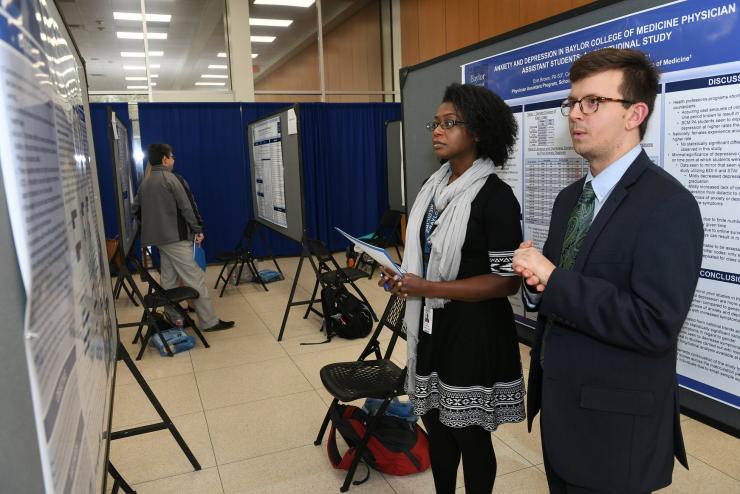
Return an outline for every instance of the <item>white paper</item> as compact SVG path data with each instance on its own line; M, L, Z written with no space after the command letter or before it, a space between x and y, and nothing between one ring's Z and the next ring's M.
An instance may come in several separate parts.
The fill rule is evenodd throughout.
M359 251L367 254L382 266L390 269L402 276L404 274L400 267L396 265L389 253L384 249L367 243L348 234L339 228L335 227L338 232L355 244L355 249Z
M292 135L297 133L297 119L295 111L293 108L290 108L287 113L288 115L288 135Z

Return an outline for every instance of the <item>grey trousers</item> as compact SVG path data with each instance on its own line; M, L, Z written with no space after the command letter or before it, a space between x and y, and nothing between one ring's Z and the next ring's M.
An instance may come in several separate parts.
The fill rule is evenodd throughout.
M205 283L205 274L193 259L193 242L186 240L161 245L157 245L161 260L161 284L164 289L178 288L180 280L187 286L197 290L200 297L192 301L196 312L199 318L199 324L201 329L209 328L217 324L219 320L216 314Z

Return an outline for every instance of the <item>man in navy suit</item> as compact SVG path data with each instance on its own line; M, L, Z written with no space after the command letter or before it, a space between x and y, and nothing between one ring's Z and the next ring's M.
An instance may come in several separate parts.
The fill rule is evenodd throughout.
M602 492L625 494L649 492L671 484L674 456L688 469L681 430L676 372L677 340L692 300L702 259L703 227L699 208L694 198L679 182L650 160L640 145L659 87L659 73L644 53L634 50L603 49L587 54L575 62L570 70L571 92L560 108L567 118L575 151L589 162L589 174L561 191L554 202L548 237L541 254L528 240L515 252L514 267L525 279L525 301L530 309L539 310L537 334L532 351L528 391L529 430L536 414L541 411L541 436L548 482L552 493L583 493Z

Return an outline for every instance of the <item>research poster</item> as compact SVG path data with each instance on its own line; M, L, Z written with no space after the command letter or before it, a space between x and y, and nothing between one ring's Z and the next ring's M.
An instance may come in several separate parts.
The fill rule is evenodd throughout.
M740 409L740 49L740 15L735 1L683 1L652 8L461 66L463 83L484 85L504 98L514 111L519 125L519 143L502 178L512 186L522 206L523 235L541 249L546 239L552 205L559 190L586 174L588 164L573 151L567 121L558 108L569 92L568 70L573 62L587 52L605 47L632 48L647 52L661 71L661 90L642 146L653 161L682 182L695 196L701 208L705 228L704 257L694 301L679 340L678 371L680 385L731 406ZM516 304L518 321L533 326L534 318Z
M89 149L82 67L78 66L69 43L62 33L61 19L52 3L28 1L1 2L0 14L0 160L17 259L7 258L6 262L18 262L26 295L25 326L9 330L23 332L27 361L46 493L99 492L103 485L111 390L116 354L115 317L102 244L99 197Z
M253 129L253 149L255 172L256 208L258 216L276 225L287 228L287 221L284 180L284 169L282 151L281 119L279 115L254 124Z
M117 180L117 194L121 194L118 198L121 230L120 236L124 252L128 252L133 242L136 229L135 219L132 212L133 208L134 195L132 181L132 161L129 144L128 130L121 120L112 111L111 115L112 119L110 123L113 133L115 154L114 159L114 170Z

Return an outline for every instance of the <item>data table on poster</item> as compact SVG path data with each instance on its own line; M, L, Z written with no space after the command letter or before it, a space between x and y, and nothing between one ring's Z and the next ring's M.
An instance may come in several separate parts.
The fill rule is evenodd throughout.
M282 150L282 140L280 124L280 117L276 116L258 123L253 127L253 142L256 190L257 200L257 214L264 219L282 227L287 227L287 222L283 159Z

